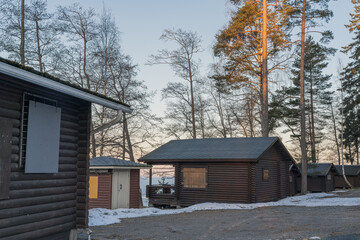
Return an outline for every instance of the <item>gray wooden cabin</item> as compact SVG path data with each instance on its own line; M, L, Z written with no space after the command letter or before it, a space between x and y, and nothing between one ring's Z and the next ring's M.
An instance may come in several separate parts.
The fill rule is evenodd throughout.
M360 165L344 165L345 174L347 178L347 179L352 186L353 187L357 188L360 187ZM350 188L346 182L345 181L343 176L342 165L337 165L335 166L339 174L338 176L335 176L335 188Z
M14 240L29 239L44 240L69 239L69 234L72 229L87 228L88 222L89 137L91 117L91 103L96 103L106 107L125 112L131 112L131 107L72 85L68 83L7 60L0 58L0 240Z
M246 203L274 201L291 195L290 186L292 184L290 176L290 165L295 165L294 160L281 142L276 136L267 138L233 138L174 140L156 149L138 160L151 165L173 165L175 169L175 182L174 186L164 185L153 185L150 172L150 181L147 190L147 196L151 205L189 206L193 204L207 202L236 203Z

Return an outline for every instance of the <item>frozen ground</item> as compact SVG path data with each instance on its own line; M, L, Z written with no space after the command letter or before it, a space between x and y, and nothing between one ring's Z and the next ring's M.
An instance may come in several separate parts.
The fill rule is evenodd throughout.
M247 210L266 207L291 206L304 207L322 207L345 206L360 206L360 197L343 197L337 194L347 193L347 189L343 191L338 191L331 193L315 193L299 196L290 197L274 202L247 204L236 204L214 203L204 203L195 205L181 209L163 209L153 208L131 209L118 209L114 210L102 209L91 209L89 212L89 225L91 226L106 225L120 223L121 219L150 216L176 214L187 213L204 210Z
M217 204L203 204L179 210L168 210L148 209L139 211L121 210L114 216L114 221L121 219L121 223L90 227L92 231L92 240L159 240L163 239L176 240L259 240L291 239L302 240L308 239L335 240L353 240L360 239L360 230L359 226L360 206L348 206L358 204L360 196L360 189L345 191L324 195L318 194L286 199L278 202L263 204L251 204L246 207L236 204L221 204L222 210L204 210L208 209L217 209L221 206ZM331 206L338 205L340 200L340 206ZM141 215L145 217L135 217ZM200 209L203 211L194 211Z

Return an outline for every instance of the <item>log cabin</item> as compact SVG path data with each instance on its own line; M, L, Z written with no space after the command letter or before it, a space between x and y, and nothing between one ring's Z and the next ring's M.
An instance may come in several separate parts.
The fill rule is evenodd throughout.
M133 110L127 105L45 74L4 59L0 59L0 240L13 240L28 239L45 240L68 239L73 236L74 230L87 228L88 223L89 140L91 115L91 102L119 111L129 113Z
M360 187L360 165L344 165L345 175L347 179L352 186L352 187L356 188ZM342 165L337 165L335 166L340 175L335 176L335 188L350 188L346 182L345 181L343 176Z
M335 176L339 175L339 174L333 163L309 163L307 166L307 191L310 192L326 192L333 191L335 188ZM299 176L298 179L298 189L301 189L301 176Z
M90 159L90 167L89 208L105 208L109 209L126 208L139 208L141 204L140 179L140 169L148 169L151 167L147 165L106 156L102 156Z
M174 166L175 176L175 184L171 186L152 185L152 173L151 168L147 194L150 206L178 206L182 207L205 202L234 203L249 203L275 201L291 195L290 182L290 166L293 165L293 169L298 169L292 157L278 137L259 138L232 138L173 140L158 148L138 160L150 165L162 165L166 164Z

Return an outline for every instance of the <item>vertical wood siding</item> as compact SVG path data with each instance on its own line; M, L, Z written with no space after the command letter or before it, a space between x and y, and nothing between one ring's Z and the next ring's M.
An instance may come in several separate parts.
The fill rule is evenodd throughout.
M326 186L325 181L326 183L326 177L322 177L318 176L320 177L308 177L308 191L311 192L326 192Z
M233 163L229 164L223 163L211 163L207 164L195 163L193 164L181 164L179 165L182 170L185 167L207 167L207 187L204 189L198 189L184 188L182 183L183 181L181 172L177 174L180 176L179 181L180 185L179 189L180 191L178 196L180 206L187 206L198 203L207 202L239 203L244 203L249 202L249 193L248 189L249 183L249 163Z
M10 184L9 200L0 200L0 239L4 240L13 239L56 239L60 236L65 236L73 228L87 226L87 198L88 162L89 126L90 104L67 96L28 84L0 75L0 117L13 120ZM23 168L19 168L20 125L22 97L23 91L47 97L58 101L58 106L62 108L60 143L59 173L54 174L25 174Z
M138 169L131 169L130 172L130 196L129 207L132 208L139 208L140 204L140 170Z
M284 198L290 194L289 175L289 167L291 163L284 158L283 154L275 144L262 156L256 165L256 202L260 202L275 201L279 199ZM263 170L268 168L269 172L269 179L265 180L263 178Z
M98 176L98 198L93 198L89 199L89 209L96 208L104 208L111 209L112 188L112 173L90 173L90 176Z
M345 181L343 177L344 176L335 176L335 188L349 188L349 187ZM347 178L351 185L356 188L359 187L360 187L360 176L358 175L356 176L347 176Z

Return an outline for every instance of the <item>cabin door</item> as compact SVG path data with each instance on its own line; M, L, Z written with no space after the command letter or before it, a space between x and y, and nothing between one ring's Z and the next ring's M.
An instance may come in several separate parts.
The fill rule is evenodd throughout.
M115 171L113 172L112 185L112 209L123 208L129 208L130 188L130 170L121 170L119 171Z

